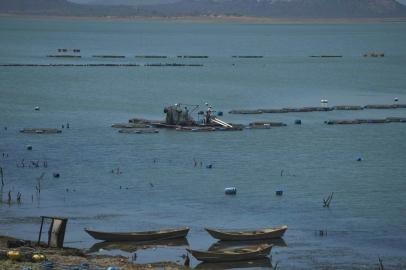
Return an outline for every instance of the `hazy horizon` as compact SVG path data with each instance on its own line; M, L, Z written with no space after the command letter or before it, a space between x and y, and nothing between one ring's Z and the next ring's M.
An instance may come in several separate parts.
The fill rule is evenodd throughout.
M67 1L78 3L86 4L90 3L95 4L101 3L106 4L111 4L113 5L119 3L117 2L121 3L125 2L129 4L133 3L134 5L139 4L148 4L167 3L171 3L176 2L181 0L118 0L120 1L114 0L69 0ZM406 0L395 0L398 2L402 4L406 5Z

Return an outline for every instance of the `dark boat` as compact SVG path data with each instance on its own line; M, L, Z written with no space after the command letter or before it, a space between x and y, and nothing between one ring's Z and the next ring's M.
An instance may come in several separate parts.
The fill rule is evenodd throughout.
M281 238L284 234L288 227L286 225L276 228L269 228L257 230L249 231L229 231L213 229L205 228L206 231L213 237L220 240L227 241L239 241L262 240L278 238Z
M131 232L103 232L85 229L86 232L94 238L98 240L108 241L113 242L132 241L136 242L141 241L149 241L156 240L169 239L184 238L188 234L189 228L185 227L186 228L171 229L167 229L156 231Z
M219 262L227 262L253 260L262 258L266 258L270 253L273 245L268 245L263 245L255 246L240 248L232 249L221 251L203 251L187 249L187 251L193 255L196 259L205 262L212 262L210 263Z

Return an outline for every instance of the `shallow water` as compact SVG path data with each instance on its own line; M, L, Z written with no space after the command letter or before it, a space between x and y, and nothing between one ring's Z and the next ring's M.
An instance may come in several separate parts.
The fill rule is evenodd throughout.
M379 118L391 116L406 117L406 109L248 115L229 115L228 110L240 109L318 106L321 99L329 99L329 105L392 103L395 96L402 103L406 103L406 23L343 25L294 25L196 24L173 22L64 20L36 20L0 18L0 64L65 63L140 63L141 67L0 67L0 153L7 153L8 157L0 157L0 165L4 170L6 184L3 191L3 202L11 189L13 201L18 191L23 194L22 204L0 204L0 233L34 240L38 235L40 214L69 217L66 241L69 246L88 248L96 242L83 231L84 226L102 230L132 231L184 226L192 227L188 239L190 247L204 249L217 242L202 230L205 226L238 229L266 227L287 224L289 228L284 238L288 247L274 247L272 262L285 269L321 269L329 265L332 269L369 269L376 266L381 256L387 269L405 269L406 233L405 200L406 124L328 126L322 123L329 119ZM162 130L157 134L120 134L109 125L136 117L163 119L163 107L178 102L203 105L206 101L225 113L221 120L246 124L258 119L287 122L287 127L236 132L195 133ZM167 249L159 248L137 252L137 261L182 260L179 256L185 254L184 245ZM56 135L21 134L18 130L25 127L60 127L68 122L71 127ZM82 59L47 59L47 54L54 54L58 48L81 48ZM17 168L16 164L22 160L48 160L48 168ZM199 63L204 67L144 67L143 63ZM362 54L369 51L385 51L385 58L362 58ZM97 59L90 57L97 54L125 55L126 59ZM333 191L334 196L330 209L322 208L322 199ZM35 193L36 179L45 171L40 198ZM135 55L170 55L167 59L135 59ZM238 196L224 196L224 187L237 186ZM344 58L327 59L307 57L322 54L339 54ZM208 55L208 59L178 59L176 55ZM264 55L257 59L235 59L231 55ZM280 187L285 191L282 197L275 197L275 190ZM327 230L327 236L319 237L318 230ZM118 175L110 172L117 167L123 172ZM61 178L52 178L52 172L60 172ZM303 124L299 126L293 124L295 119L301 119ZM202 162L202 167L194 165L194 159ZM27 145L33 145L33 151L26 150ZM213 164L213 169L205 169L207 164Z

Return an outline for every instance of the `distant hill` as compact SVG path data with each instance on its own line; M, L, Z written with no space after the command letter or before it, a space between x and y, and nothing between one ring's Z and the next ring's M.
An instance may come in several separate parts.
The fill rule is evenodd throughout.
M221 14L242 16L277 17L302 18L349 18L372 17L406 17L406 7L394 0L183 0L175 4L157 5L149 8L171 16L192 15L204 15Z
M77 16L194 16L217 15L249 16L258 17L289 18L377 18L406 17L406 7L394 0L180 0L180 2L170 3L166 2L175 0L153 0L158 2L165 1L164 4L145 5L135 6L126 6L116 5L112 6L88 4L83 4L73 3L66 0L0 0L0 13L17 14L46 15ZM144 0L116 0L119 1L125 1L129 3L135 1L146 1ZM107 2L112 0L97 0L98 2L103 1ZM88 1L97 1L95 0L85 0Z

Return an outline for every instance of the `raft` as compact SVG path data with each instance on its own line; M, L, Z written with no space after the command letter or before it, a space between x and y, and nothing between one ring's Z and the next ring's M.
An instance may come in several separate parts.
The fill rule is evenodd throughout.
M20 130L21 133L26 133L43 134L53 134L60 133L63 131L58 129L52 128L25 128Z

